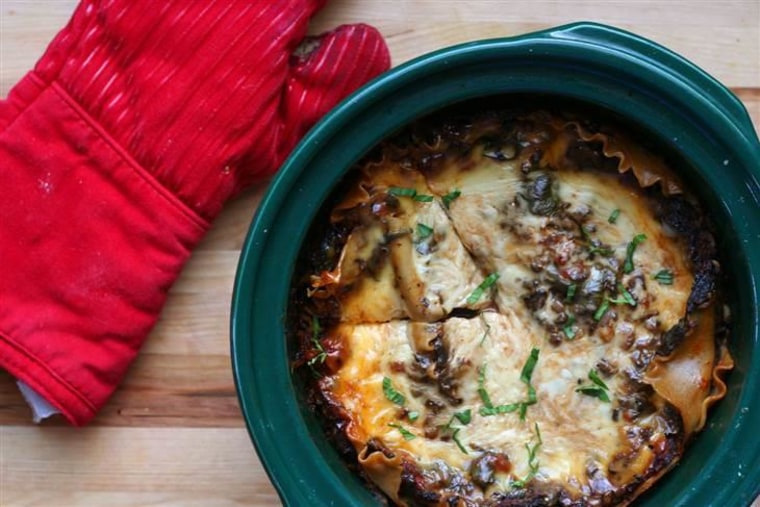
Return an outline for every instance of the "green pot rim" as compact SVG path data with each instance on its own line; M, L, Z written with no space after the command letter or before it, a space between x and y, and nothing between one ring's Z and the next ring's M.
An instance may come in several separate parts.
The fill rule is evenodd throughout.
M290 282L301 244L319 208L349 167L377 142L415 118L459 101L501 94L541 93L584 102L612 111L647 129L657 140L682 156L723 231L720 240L733 295L732 352L738 364L729 378L729 392L711 414L710 423L689 448L683 461L635 504L643 506L747 506L760 492L760 319L759 315L760 275L760 143L745 108L729 90L693 64L661 46L628 32L596 23L577 23L516 37L472 42L436 51L392 69L348 97L310 131L287 160L260 203L243 246L235 280L231 312L231 356L237 391L246 424L261 462L285 505L336 506L375 505L375 501L321 435L318 422L304 407L291 374L285 332L285 319Z

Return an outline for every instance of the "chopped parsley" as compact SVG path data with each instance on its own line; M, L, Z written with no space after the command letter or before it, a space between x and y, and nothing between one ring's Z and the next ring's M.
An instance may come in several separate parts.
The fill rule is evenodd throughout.
M609 396L605 390L597 386L589 385L583 385L576 388L576 392L600 399L602 401L606 402L610 402Z
M606 390L609 390L608 386L607 386L599 376L595 369L591 369L588 374L589 379L595 384L600 387Z
M611 402L608 393L609 389L608 387L599 376L595 369L591 369L588 374L588 378L591 380L592 384L581 385L575 389L575 391L588 396L597 398L604 402Z
M525 383L529 385L531 381L532 375L538 360L539 354L539 349L535 348L532 348L530 355L526 361L521 372L520 380Z
M493 406L487 391L485 388L485 384L486 364L484 364L478 368L478 393L486 408L492 408Z
M567 339L571 340L575 338L576 334L574 325L576 321L576 317L573 315L569 315L568 319L563 327L563 332L567 338Z
M484 406L480 408L479 412L481 416L489 416L511 412L515 411L519 408L520 404L516 403L505 405L494 406L486 389L485 388L485 383L486 365L484 364L479 368L478 385L478 394L483 402Z
M389 423L388 426L392 427L398 430L404 439L408 441L416 438L416 436L412 433L399 424L393 423Z
M531 382L532 375L538 360L539 354L539 349L533 348L530 355L522 369L520 380L527 385L528 391L528 399L520 405L520 419L525 420L528 405L532 405L537 402L537 398L535 389Z
M451 437L452 439L460 450L462 452L465 454L469 454L465 447L463 446L458 437L458 434L461 428L455 428L453 432Z
M466 303L471 305L475 303L482 297L486 290L490 288L498 279L500 275L497 271L487 276L484 280L467 298Z
M581 225L580 227L581 235L584 241L588 242L588 249L590 254L597 254L608 257L613 255L614 251L608 247L602 246L602 243L598 239L592 238L591 233L592 232L588 227Z
M623 272L627 274L627 273L631 273L634 269L633 259L633 255L636 249L639 244L646 240L646 235L642 233L638 233L632 240L628 245L626 252L626 256L623 267Z
M433 235L434 229L426 224L417 223L416 231L418 239L421 240L427 239L429 237Z
M409 197L419 202L432 202L434 198L432 195L422 194L418 194L416 189L412 188L402 187L391 187L387 190L389 194L397 197Z
M413 197L417 195L417 190L412 188L398 187L391 187L387 190L389 194L397 197Z
M466 409L455 413L454 413L446 426L443 427L443 431L451 432L451 438L463 454L469 454L467 450L459 439L458 435L462 427L453 426L453 422L457 421L465 426L471 422L471 409Z
M598 322L602 319L609 309L611 304L620 305L628 305L632 307L637 307L637 301L627 289L620 283L617 284L618 293L618 297L613 298L605 297L602 302L596 310L593 316L593 319Z
M321 327L317 316L313 316L311 326L312 333L311 337L311 341L317 353L317 354L306 362L311 368L316 364L323 364L327 357L327 353L319 340L319 335L321 331Z
M483 315L483 313L480 313L480 318L483 323L485 330L483 335L479 343L479 347L480 345L481 347L485 340L489 335L491 330L491 326L488 323Z
M442 201L445 207L448 209L453 201L457 199L461 194L461 191L457 189L454 189L442 197Z
M506 404L495 406L485 406L480 408L479 413L482 416L488 416L499 415L509 413L516 411L522 407L523 403L512 403L510 404Z
M609 309L610 303L609 299L605 298L595 312L592 318L596 321L600 321Z
M453 415L452 421L454 419L458 420L461 424L465 425L470 424L472 415L471 414L471 409L467 409L462 411L456 412Z
M321 331L321 326L319 322L319 320L317 316L313 316L312 319L311 327L312 333L312 340L315 341L318 337L318 336Z
M532 479L537 475L539 468L539 462L536 455L543 442L537 422L534 424L536 441L532 446L529 442L525 444L528 456L529 473L522 479L515 480L510 483L513 488L523 488Z
M575 283L571 283L567 288L565 300L569 302L573 300L577 290L577 286Z
M528 406L537 403L537 395L534 387L531 382L532 375L538 360L539 354L539 349L533 348L521 371L520 380L526 384L528 392L527 399L524 401L494 406L485 387L485 374L486 368L484 364L479 370L478 385L478 392L484 404L479 411L480 416L489 416L508 413L519 410L521 420L525 420Z
M672 285L674 280L674 274L669 269L663 269L654 274L652 278L662 285Z
M594 245L592 244L589 248L589 253L594 254L598 254L607 257L611 256L615 253L611 248L600 246Z
M608 218L608 222L611 224L615 224L620 214L620 209L614 209Z
M406 400L405 396L393 388L392 381L389 377L384 377L382 384L383 393L388 400L397 405L402 406L405 404Z
M419 412L415 411L409 411L407 415L407 417L410 422L414 422L418 419L420 415Z
M617 286L620 298L609 299L610 302L616 304L627 304L633 307L637 306L637 301L633 297L630 292L625 289L622 284L618 283Z

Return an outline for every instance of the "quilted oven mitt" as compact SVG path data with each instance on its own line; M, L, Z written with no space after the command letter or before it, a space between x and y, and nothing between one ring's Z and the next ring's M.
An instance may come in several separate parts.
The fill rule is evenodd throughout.
M342 26L319 37L305 39L308 21L326 0L233 0L219 1L83 0L67 26L59 33L35 67L12 90L0 107L0 366L36 391L75 425L87 424L115 389L156 320L169 290L189 255L227 199L246 186L273 174L297 141L315 121L352 90L389 67L388 51L378 31L365 25Z

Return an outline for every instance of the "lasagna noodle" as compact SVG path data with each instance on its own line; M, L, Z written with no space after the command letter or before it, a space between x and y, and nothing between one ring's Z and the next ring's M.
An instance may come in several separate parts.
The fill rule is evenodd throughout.
M715 321L713 308L699 312L694 318L698 321L693 330L673 353L667 357L657 357L647 371L645 379L659 395L678 408L682 418L686 435L690 435L701 430L705 423L709 406L725 395L726 388L720 374L733 367L733 362L725 347L717 350L714 337Z
M338 207L344 216L353 213L361 215L361 223L352 230L343 249L338 265L333 271L322 273L314 279L314 286L329 289L341 303L341 319L345 322L387 322L394 319L408 318L430 322L442 319L456 308L481 309L489 305L490 295L486 294L474 302L468 302L467 298L483 280L483 275L463 246L439 202L417 201L410 197L397 197L394 208L378 206L378 212L373 211L373 196L366 194L366 201L358 200L359 192L354 192ZM431 194L421 174L391 164L377 174L383 183L378 189L385 195L391 187L412 190L426 196Z
M406 506L401 501L398 494L401 484L402 462L400 454L396 454L391 457L386 456L383 452L376 450L370 450L368 446L365 446L358 455L358 461L362 468L371 480L386 494L399 505Z

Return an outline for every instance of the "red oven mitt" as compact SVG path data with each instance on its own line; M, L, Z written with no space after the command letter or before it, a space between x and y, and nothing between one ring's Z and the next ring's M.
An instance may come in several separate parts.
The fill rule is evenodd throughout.
M365 25L345 26L303 44L309 19L326 0L229 0L223 1L83 0L65 29L58 34L32 72L23 77L0 108L0 366L38 392L75 425L87 424L115 389L156 320L172 282L226 200L247 185L271 175L310 126L344 96L390 66L387 48L377 31Z

